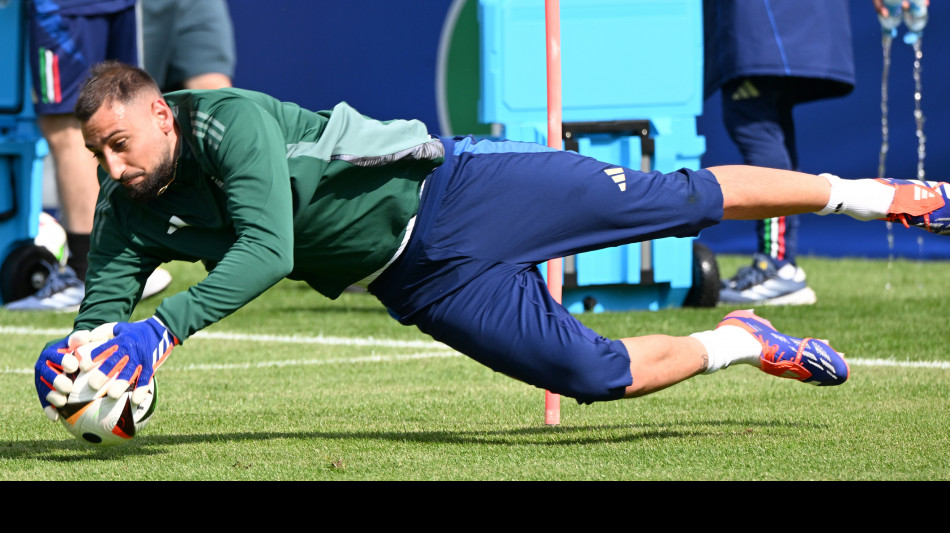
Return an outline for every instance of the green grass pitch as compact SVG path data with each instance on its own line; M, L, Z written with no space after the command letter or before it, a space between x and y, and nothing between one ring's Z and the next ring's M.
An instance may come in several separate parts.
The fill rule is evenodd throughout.
M849 357L853 377L840 388L820 388L774 378L742 366L694 379L646 398L584 406L562 398L562 424L556 428L543 425L543 392L489 370L391 319L369 294L347 294L332 303L301 284L285 281L234 315L179 346L158 373L158 408L150 425L131 443L103 449L86 446L43 415L34 394L32 366L44 342L69 331L72 315L0 313L0 480L83 480L950 480L950 336L946 322L948 262L837 260L805 258L801 261L820 300L812 307L758 309L785 333L826 338ZM585 315L582 320L606 336L619 337L655 333L679 335L712 328L730 307ZM167 294L186 288L204 275L199 265L170 263L175 279ZM722 272L731 274L746 258L722 257ZM134 318L150 317L158 300L144 302Z

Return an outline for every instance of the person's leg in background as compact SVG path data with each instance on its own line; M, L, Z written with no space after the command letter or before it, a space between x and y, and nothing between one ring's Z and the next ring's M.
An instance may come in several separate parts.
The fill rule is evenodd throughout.
M65 267L52 269L45 285L36 294L4 306L9 310L36 310L73 311L77 309L84 295L84 285L93 219L98 195L97 162L86 148L78 122L72 112L81 85L93 64L106 59L114 59L131 64L139 64L137 20L133 1L127 8L111 13L83 15L68 15L57 12L41 13L30 9L30 60L39 126L50 148L51 156L56 168L56 180L63 226L67 233L68 259ZM146 297L165 288L171 280L163 270L164 275L145 292Z
M723 121L730 136L738 148L745 164L785 170L797 170L798 166L792 110L794 103L791 92L795 87L787 77L748 77L730 81L722 87ZM801 305L814 303L817 295L807 285L804 271L796 264L798 216L787 216L756 221L757 249L750 266L743 267L731 278L724 281L720 296L720 302L735 304Z

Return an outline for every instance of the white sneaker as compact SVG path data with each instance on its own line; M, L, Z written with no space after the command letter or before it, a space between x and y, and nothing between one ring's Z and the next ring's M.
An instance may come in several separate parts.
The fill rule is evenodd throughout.
M44 284L37 293L17 301L6 304L4 308L11 311L43 311L74 312L78 310L85 293L83 282L76 277L75 273L70 267L46 264L50 272Z
M144 289L142 297L143 300L157 294L167 288L172 280L171 274L166 270L158 266L152 273L147 280Z
M752 266L742 267L733 278L723 281L718 302L725 304L760 305L810 305L816 302L816 294L807 284L804 270L788 262L780 267L775 260L765 254L754 254Z

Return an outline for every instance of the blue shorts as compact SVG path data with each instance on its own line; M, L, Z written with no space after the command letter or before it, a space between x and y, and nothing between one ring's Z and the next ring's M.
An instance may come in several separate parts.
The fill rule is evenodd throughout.
M551 297L536 265L540 262L595 249L669 236L691 236L722 219L722 192L711 172L683 170L669 174L641 172L604 163L572 152L556 151L532 143L479 141L470 138L444 139L447 160L428 177L414 231L405 252L369 288L402 323L416 325L420 330L497 371L539 387L585 402L618 399L632 382L629 356L621 341L606 339L583 325Z
M63 114L72 114L82 84L86 79L92 66L107 59L113 59L132 65L139 65L136 12L133 6L115 13L99 15L66 15L58 13L30 13L30 60L33 86L36 97L35 110L38 115Z

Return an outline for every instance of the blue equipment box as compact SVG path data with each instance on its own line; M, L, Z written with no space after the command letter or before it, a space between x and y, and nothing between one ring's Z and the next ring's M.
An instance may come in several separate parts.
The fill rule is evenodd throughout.
M13 0L9 2L0 2L0 58L0 114L15 114L22 110L24 97L22 82L24 78L24 44L23 33L24 27L23 0Z
M4 262L14 249L31 244L38 231L39 214L42 206L42 161L48 150L36 124L36 118L32 106L26 49L25 0L0 1L0 91L0 263Z
M634 119L657 117L695 117L701 113L703 96L703 41L701 0L560 0L560 11L563 118L565 122ZM544 4L536 0L480 0L479 12L482 66L482 99L480 103L480 120L490 123L546 123L546 65Z
M696 116L702 112L703 80L703 39L701 0L560 0L563 135L566 148L605 161L635 169L673 171L683 167L698 168L705 148L705 139L696 133ZM481 78L480 121L503 126L503 138L547 144L547 108L544 4L535 0L480 0ZM595 251L565 258L563 303L571 312L665 308L682 305L693 282L693 239L671 238Z

